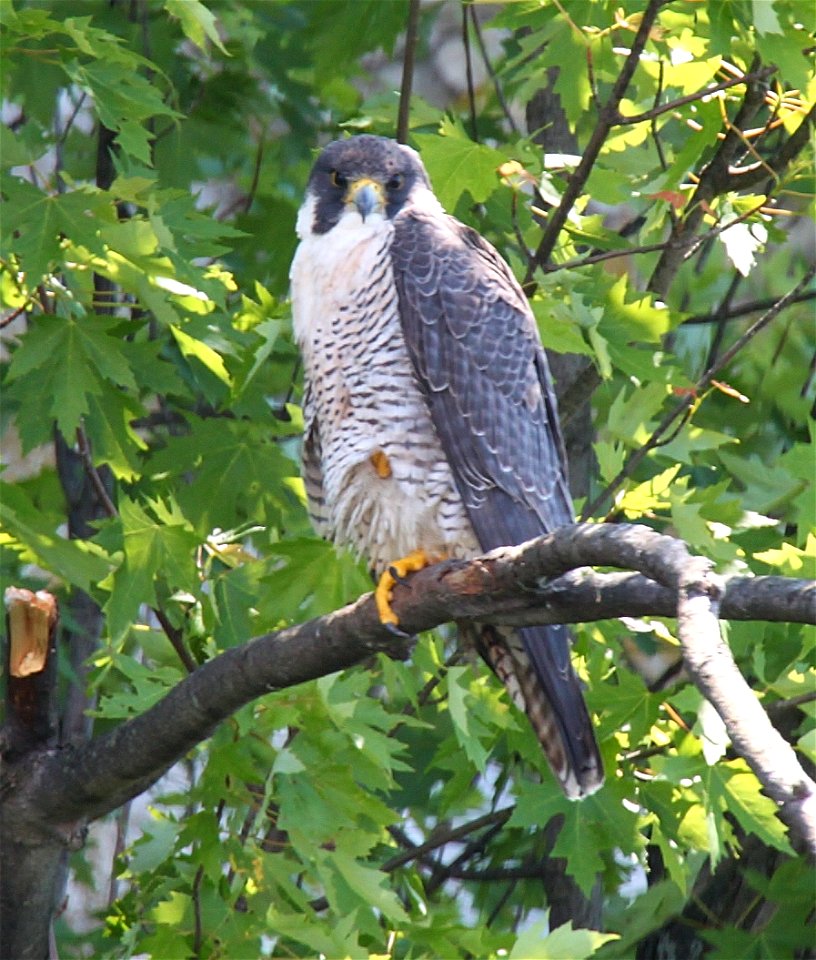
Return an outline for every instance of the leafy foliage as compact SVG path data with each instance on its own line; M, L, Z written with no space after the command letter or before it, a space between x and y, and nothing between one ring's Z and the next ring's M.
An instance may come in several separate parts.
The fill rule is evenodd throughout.
M145 710L183 675L166 633L176 633L198 664L254 635L334 609L368 589L365 570L311 535L297 461L300 414L286 296L297 208L315 145L345 128L394 134L397 98L360 92L366 53L394 51L408 4L361 0L261 3L226 0L144 0L135 4L3 2L2 235L0 297L13 332L3 373L4 422L27 453L60 436L87 446L96 469L113 477L112 511L96 517L86 539L64 538L63 480L52 466L3 488L3 579L89 593L105 614L105 631L87 681L99 728ZM762 915L715 902L699 925L715 956L779 957L807 947L808 879L757 780L740 759L709 753L704 704L693 688L651 694L620 656L621 623L582 628L574 651L598 718L609 783L581 806L563 800L524 721L490 677L452 660L454 642L444 630L421 638L410 663L388 660L270 696L238 712L188 759L188 790L154 799L151 816L115 864L122 892L101 911L99 929L78 939L63 924L64 955L132 956L395 956L624 957L705 894L698 880L727 860L773 909ZM718 382L696 392L698 377L757 315L734 304L777 299L803 274L807 252L797 239L797 217L812 212L813 172L806 156L754 176L796 130L816 94L816 80L805 56L815 24L806 4L712 1L663 7L619 110L630 119L676 99L674 109L615 125L537 282L532 302L547 346L589 357L599 385L593 396L597 470L589 500L608 484L682 396L695 395L687 422L652 451L614 492L613 515L669 527L725 570L806 575L816 561L812 483L813 330L807 303L793 305L741 350ZM444 114L414 98L411 135L447 208L483 232L524 276L541 235L541 212L564 196L569 170L511 127L489 81L478 91L477 142L466 102ZM497 81L511 102L522 106L540 90L548 68L576 144L587 144L643 15L644 4L564 2L503 5L491 25L505 31ZM747 83L700 97L703 88L758 69L757 63L778 66L752 119L743 176L706 202L699 244L660 294L649 287L665 236L688 211L696 184L746 100ZM794 626L734 624L728 639L766 705L793 697L813 684L813 636ZM586 896L601 884L605 934L543 916L542 866L553 857ZM814 720L811 708L789 734L813 755ZM760 840L772 865L764 876L738 858ZM671 643L670 624L652 623L638 637ZM112 144L112 176L103 176L96 149L101 140ZM420 25L427 39L441 11L429 6ZM554 842L542 827L555 816L564 822ZM162 632L147 608L162 612Z

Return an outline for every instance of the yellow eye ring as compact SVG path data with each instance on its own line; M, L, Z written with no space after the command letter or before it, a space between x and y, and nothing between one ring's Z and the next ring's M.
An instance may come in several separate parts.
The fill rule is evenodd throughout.
M348 183L347 178L341 174L336 170L330 170L330 180L333 186L341 189L345 189Z

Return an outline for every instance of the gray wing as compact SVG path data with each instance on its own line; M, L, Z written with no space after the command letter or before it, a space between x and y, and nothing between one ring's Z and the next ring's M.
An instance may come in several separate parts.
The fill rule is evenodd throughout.
M566 475L566 461L548 365L531 312L522 292L504 261L477 233L450 217L438 218L409 211L397 218L391 251L405 340L437 432L482 549L519 543L574 521ZM484 627L475 644L496 673L507 683L505 665L511 663L523 696L526 710L551 765L569 797L581 797L596 790L603 781L603 766L579 683L571 667L569 633L562 625L518 629L521 647L513 652L506 638L491 644L486 638L497 635L493 627Z
M438 218L409 210L395 220L395 235L391 250L405 340L438 435L482 549L519 543L574 521L566 477L566 462L548 366L533 317L522 292L503 259L479 234L450 217Z

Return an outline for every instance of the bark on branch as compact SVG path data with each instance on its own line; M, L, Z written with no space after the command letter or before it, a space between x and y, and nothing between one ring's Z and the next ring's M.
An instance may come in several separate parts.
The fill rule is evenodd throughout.
M395 591L395 608L405 629L414 634L452 619L490 617L521 622L522 618L576 621L627 614L676 612L687 669L721 714L734 743L799 834L816 850L816 822L806 820L806 801L816 790L800 767L790 746L776 733L719 636L717 614L778 619L787 604L787 619L813 621L816 592L812 583L775 578L737 579L730 588L709 572L709 561L691 557L682 542L640 526L583 525L567 528L522 546L502 549L470 562L448 562L425 570ZM39 824L42 829L109 812L150 786L167 768L208 735L219 722L258 696L354 665L378 650L404 657L410 645L397 641L380 623L369 594L348 607L321 618L254 639L203 665L150 710L85 745L34 752L15 764L6 809L15 808L23 822ZM536 593L541 578L551 579L593 564L637 571L641 576L577 573L567 582ZM778 590L781 598L759 611L756 600ZM623 591L633 588L635 610L624 604ZM574 585L577 600L568 596Z

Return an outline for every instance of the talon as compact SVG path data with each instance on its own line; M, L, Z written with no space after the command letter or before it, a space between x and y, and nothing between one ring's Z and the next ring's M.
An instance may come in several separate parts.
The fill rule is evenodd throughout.
M403 630L393 622L385 622L384 620L383 625L387 630L390 633L394 636L400 639L410 639L412 635Z
M402 585L406 585L408 581L407 577L401 574L397 567L392 565L388 569L389 575L393 578L394 582Z
M388 629L403 637L409 636L399 629L399 620L391 606L391 602L394 586L398 583L404 583L407 574L420 570L429 565L432 561L423 550L416 550L390 565L381 576L375 591L375 598L380 620Z

